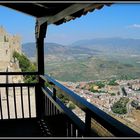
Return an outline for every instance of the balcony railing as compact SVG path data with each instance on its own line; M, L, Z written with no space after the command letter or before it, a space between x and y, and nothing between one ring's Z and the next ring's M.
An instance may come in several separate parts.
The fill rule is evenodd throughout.
M45 107L46 107L45 111L49 111L49 114L48 112L44 112L46 113L46 116L55 115L55 113L53 114L52 110L54 108L61 112L67 119L65 120L61 119L61 124L66 124L67 128L67 136L77 136L76 134L78 131L78 135L83 136L97 136L98 133L98 135L111 136L140 136L140 134L139 134L133 130L115 119L92 104L88 102L84 99L79 96L72 91L61 84L47 75L44 76L40 76L44 81L49 82L52 86L53 84L53 90L49 90L51 89L47 88L48 87L42 88L42 90L45 96L46 102ZM59 92L63 92L63 94L67 96L69 99L71 101L76 105L82 110L85 112L85 122L84 122L76 115L65 106L56 96L58 90L59 88Z
M36 117L36 102L35 104L36 99L34 98L36 98L35 94L37 87L38 84L36 83L10 83L6 80L5 81L7 82L0 83L0 118L1 120L5 119L9 119L28 118ZM8 79L11 75L36 75L36 73L26 73L14 72L10 72L6 73L2 72L1 71L0 76L6 76L2 79Z
M1 121L0 119L0 124L4 123L5 120L23 120L27 119L31 121L32 119L36 118L39 123L39 125L41 132L41 136L74 137L86 137L109 136L117 136L136 137L140 136L138 133L110 116L109 115L76 94L72 91L61 84L47 75L44 76L42 75L39 76L37 72L33 73L25 73L10 72L6 73L0 73L0 75L6 76L15 75L36 75L39 82L35 83L0 83L0 115ZM57 95L59 93L63 93L63 95L67 96L71 102L72 102L78 107L85 113L85 121L81 120L80 117L71 110L59 99ZM47 82L51 86L45 86ZM19 129L21 126L19 123Z

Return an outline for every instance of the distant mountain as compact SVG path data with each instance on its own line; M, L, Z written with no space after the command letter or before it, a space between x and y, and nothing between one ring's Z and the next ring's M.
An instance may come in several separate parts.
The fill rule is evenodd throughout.
M94 55L107 53L108 54L116 53L127 54L140 54L140 39L133 39L115 38L96 38L98 39L84 40L77 41L67 46L55 43L45 43L45 55L47 54L52 55L71 56L88 55ZM29 57L34 57L36 53L36 48L35 43L30 42L22 45L22 51Z
M71 44L72 48L73 46L83 48L87 48L92 50L93 49L97 49L95 50L101 51L105 53L126 53L124 54L129 53L129 54L133 53L140 54L140 39L133 39L117 38L95 38L97 39L84 40L80 40L73 43Z
M45 48L44 46L45 49L44 50L46 55L48 53L49 54L64 53L66 49L65 46L59 44L53 43L46 43L44 44ZM22 45L22 51L29 57L34 57L36 54L36 44L33 42L29 42L31 43L26 43Z
M87 48L83 48L72 46L65 46L60 44L54 43L44 43L44 47L45 55L49 54L50 55L63 56L61 55L66 56L70 56L74 57L74 56L83 54L96 55L94 54L98 53L100 52L97 50L92 49L92 50ZM30 43L26 43L22 45L22 51L29 57L34 57L36 54L36 48L35 43L31 42Z

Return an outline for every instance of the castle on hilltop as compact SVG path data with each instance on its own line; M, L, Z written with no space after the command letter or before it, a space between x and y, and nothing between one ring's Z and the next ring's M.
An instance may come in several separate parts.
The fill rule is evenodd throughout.
M15 51L21 54L22 53L21 50L21 40L20 36L16 35L11 35L7 33L5 29L1 26L0 27L0 71L4 72L8 71L13 72L19 72L22 70L19 67L19 62L13 58L13 54ZM20 82L22 78L20 76ZM2 81L4 80L0 80L0 82ZM17 80L17 77L16 78Z

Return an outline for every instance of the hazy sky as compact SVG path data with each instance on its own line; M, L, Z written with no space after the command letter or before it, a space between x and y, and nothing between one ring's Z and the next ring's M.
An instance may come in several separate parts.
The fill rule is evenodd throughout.
M140 38L140 4L115 4L109 7L107 6L104 7L100 10L96 10L93 12L69 22L58 26L53 25L49 25L48 29L47 38L44 40L48 42L53 42L63 44L70 44L74 42L75 41L83 39L89 39L101 37L113 37L134 38ZM8 32L12 34L20 34L22 38L22 43L30 42L34 42L35 40L34 34L35 18L19 12L0 6L0 25L2 25L7 31Z

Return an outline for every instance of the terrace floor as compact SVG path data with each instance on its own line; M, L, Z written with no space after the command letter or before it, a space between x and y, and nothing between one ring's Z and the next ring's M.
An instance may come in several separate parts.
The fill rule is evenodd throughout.
M38 119L33 118L31 119L18 119L8 120L4 120L0 121L0 137L35 137L50 136L49 134L47 135L45 135L46 133L44 135L43 130L43 129L39 121L36 120Z

